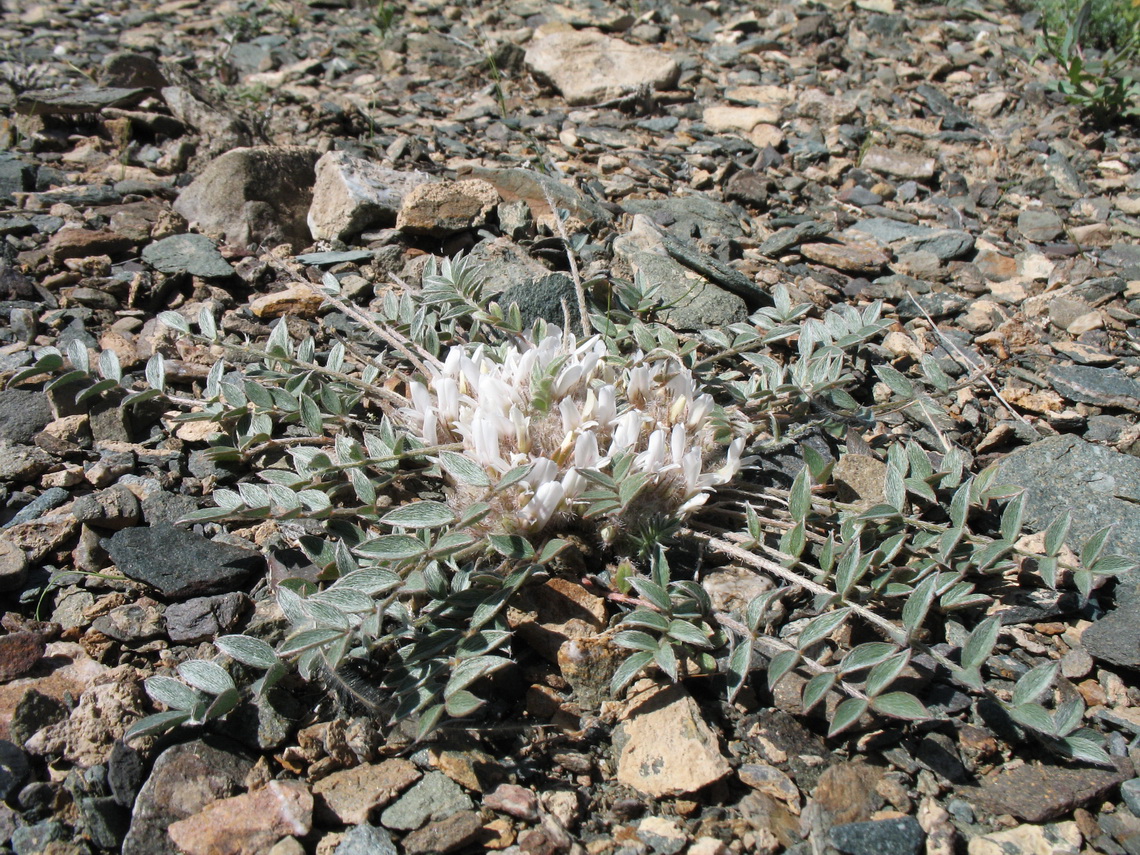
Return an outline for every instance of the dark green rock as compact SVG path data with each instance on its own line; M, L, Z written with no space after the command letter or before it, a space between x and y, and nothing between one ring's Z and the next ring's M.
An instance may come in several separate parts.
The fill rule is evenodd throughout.
M224 278L234 275L234 269L221 255L211 239L204 235L190 234L183 234L169 237L148 245L142 252L142 260L162 273L173 274L187 273L205 278Z

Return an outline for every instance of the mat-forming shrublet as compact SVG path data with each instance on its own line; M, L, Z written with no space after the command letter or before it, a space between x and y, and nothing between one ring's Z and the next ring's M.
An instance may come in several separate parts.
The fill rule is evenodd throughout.
M618 455L635 455L628 474L643 473L651 476L638 500L639 511L683 517L704 503L711 489L732 479L740 469L744 438L736 438L726 447L717 441L713 397L701 391L688 369L675 359L646 360L639 352L623 368L608 361L605 345L597 336L580 342L550 327L541 340L522 339L498 349L455 347L426 383L412 384L413 407L404 412L429 445L461 441L465 454L485 467L492 483L515 466L530 465L530 471L515 489L507 509L515 519L503 521L508 528L537 532L561 514L575 514L590 483L583 470L607 472ZM452 500L465 503L459 487Z

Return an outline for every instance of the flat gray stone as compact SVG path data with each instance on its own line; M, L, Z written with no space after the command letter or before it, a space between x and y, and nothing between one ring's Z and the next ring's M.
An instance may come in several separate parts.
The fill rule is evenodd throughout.
M162 273L173 274L185 273L206 278L225 278L235 274L233 267L224 259L212 240L204 235L194 234L182 234L172 236L148 245L142 252L142 260Z
M1084 365L1059 365L1048 368L1047 375L1057 392L1074 401L1102 406L1125 408L1135 412L1140 410L1140 382L1115 368L1101 368Z
M1117 770L1091 767L1067 768L1058 766L1029 765L1002 772L992 778L988 778L984 787L968 787L957 790L959 797L993 815L1007 814L1031 822L1043 822L1067 815L1073 810L1093 802L1130 777Z
M997 465L996 482L1023 487L1027 490L1025 520L1029 528L1043 531L1061 512L1071 511L1072 521L1068 542L1077 552L1089 537L1106 525L1114 525L1106 545L1106 553L1116 552L1140 561L1140 515L1135 511L1140 498L1140 459L1067 435L1061 435L1040 441L1012 452Z
M741 237L743 233L739 215L729 206L704 196L695 195L662 199L633 199L623 201L622 208L631 214L645 214L658 225L683 239L696 238L707 241L711 238L722 238L733 239Z
M433 771L428 773L399 799L382 812L380 820L384 826L398 830L412 830L420 827L430 820L441 820L461 811L471 810L474 804L458 785L442 772Z
M850 823L833 826L829 831L830 843L838 850L849 855L916 855L923 850L926 834L915 817L907 816L895 819Z
M433 180L428 174L389 169L346 152L335 151L326 153L317 161L311 204L306 219L310 234L314 240L347 240L370 227L394 225L406 195L415 187Z
M31 442L34 435L43 429L52 419L52 411L47 396L41 392L12 389L0 391L0 439L17 444L26 444Z
M388 831L382 828L366 824L362 824L353 827L348 830L334 851L334 855L397 855L397 850Z
M96 112L109 107L130 107L140 102L151 93L146 88L128 88L107 87L99 88L73 89L69 88L30 90L20 93L17 100L16 109L19 113L36 116L87 113Z
M1063 223L1060 217L1052 211L1046 210L1030 209L1021 212L1018 217L1017 228L1026 239L1034 242L1043 243L1053 240L1063 232Z
M209 540L201 535L165 524L156 526L125 529L102 542L119 571L128 577L152 585L166 598L177 599L232 591L247 579L260 559L259 554L251 550Z

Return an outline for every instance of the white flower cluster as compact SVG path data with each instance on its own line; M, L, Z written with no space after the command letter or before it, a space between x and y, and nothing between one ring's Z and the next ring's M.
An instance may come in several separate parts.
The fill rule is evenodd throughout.
M413 383L411 393L413 407L405 412L428 445L462 441L465 454L485 468L493 483L511 468L529 464L528 476L520 481L507 512L514 514L513 529L532 532L542 529L559 514L573 514L590 483L582 470L605 471L619 454L635 455L628 474L645 473L650 477L643 492L653 495L656 511L683 518L705 502L712 488L730 481L740 469L744 440L737 437L726 449L715 440L712 397L699 389L691 373L676 360L647 361L639 354L621 370L606 360L606 345L596 336L579 343L552 326L540 341L523 340L497 354L485 348L452 348L441 368L434 372L427 384Z

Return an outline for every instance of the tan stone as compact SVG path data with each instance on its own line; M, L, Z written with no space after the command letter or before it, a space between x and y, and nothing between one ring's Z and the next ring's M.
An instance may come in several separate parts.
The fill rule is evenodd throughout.
M680 66L672 56L660 50L632 45L624 41L608 37L595 30L576 31L571 29L538 34L526 52L525 62L535 76L557 88L571 105L582 105L600 102L615 98L644 86L659 90L673 88L680 74Z
M1016 852L1020 855L1079 855L1083 839L1075 821L1041 825L1024 824L1008 830L995 832L977 837L968 842L968 855L1005 855L1010 852Z
M843 271L865 273L879 272L890 260L890 256L882 250L869 245L843 244L833 244L820 242L804 243L798 248L800 253L812 261Z
M488 215L501 201L499 194L491 184L480 179L467 179L459 181L423 184L412 189L404 199L396 224L397 228L409 234L426 235L441 237L468 229L477 228L486 224Z
M702 120L709 130L716 133L733 132L748 133L759 124L774 125L780 121L781 109L777 106L768 105L752 107L721 106L707 106L703 112Z
M295 781L272 781L264 788L234 797L217 800L198 813L171 824L168 830L169 837L188 855L260 855L286 836L305 836L312 827L313 797L305 785Z
M368 764L333 773L315 783L313 787L317 816L322 822L355 825L368 822L373 812L385 806L420 778L421 774L410 761L394 757L379 764Z
M304 318L313 318L318 315L324 300L321 294L304 284L297 284L286 289L256 298L250 303L250 310L258 318L276 318L288 315Z
M681 685L672 685L636 699L623 726L625 740L618 759L617 780L645 794L657 798L692 793L728 775L732 770L720 751L716 735L703 719L699 707Z

